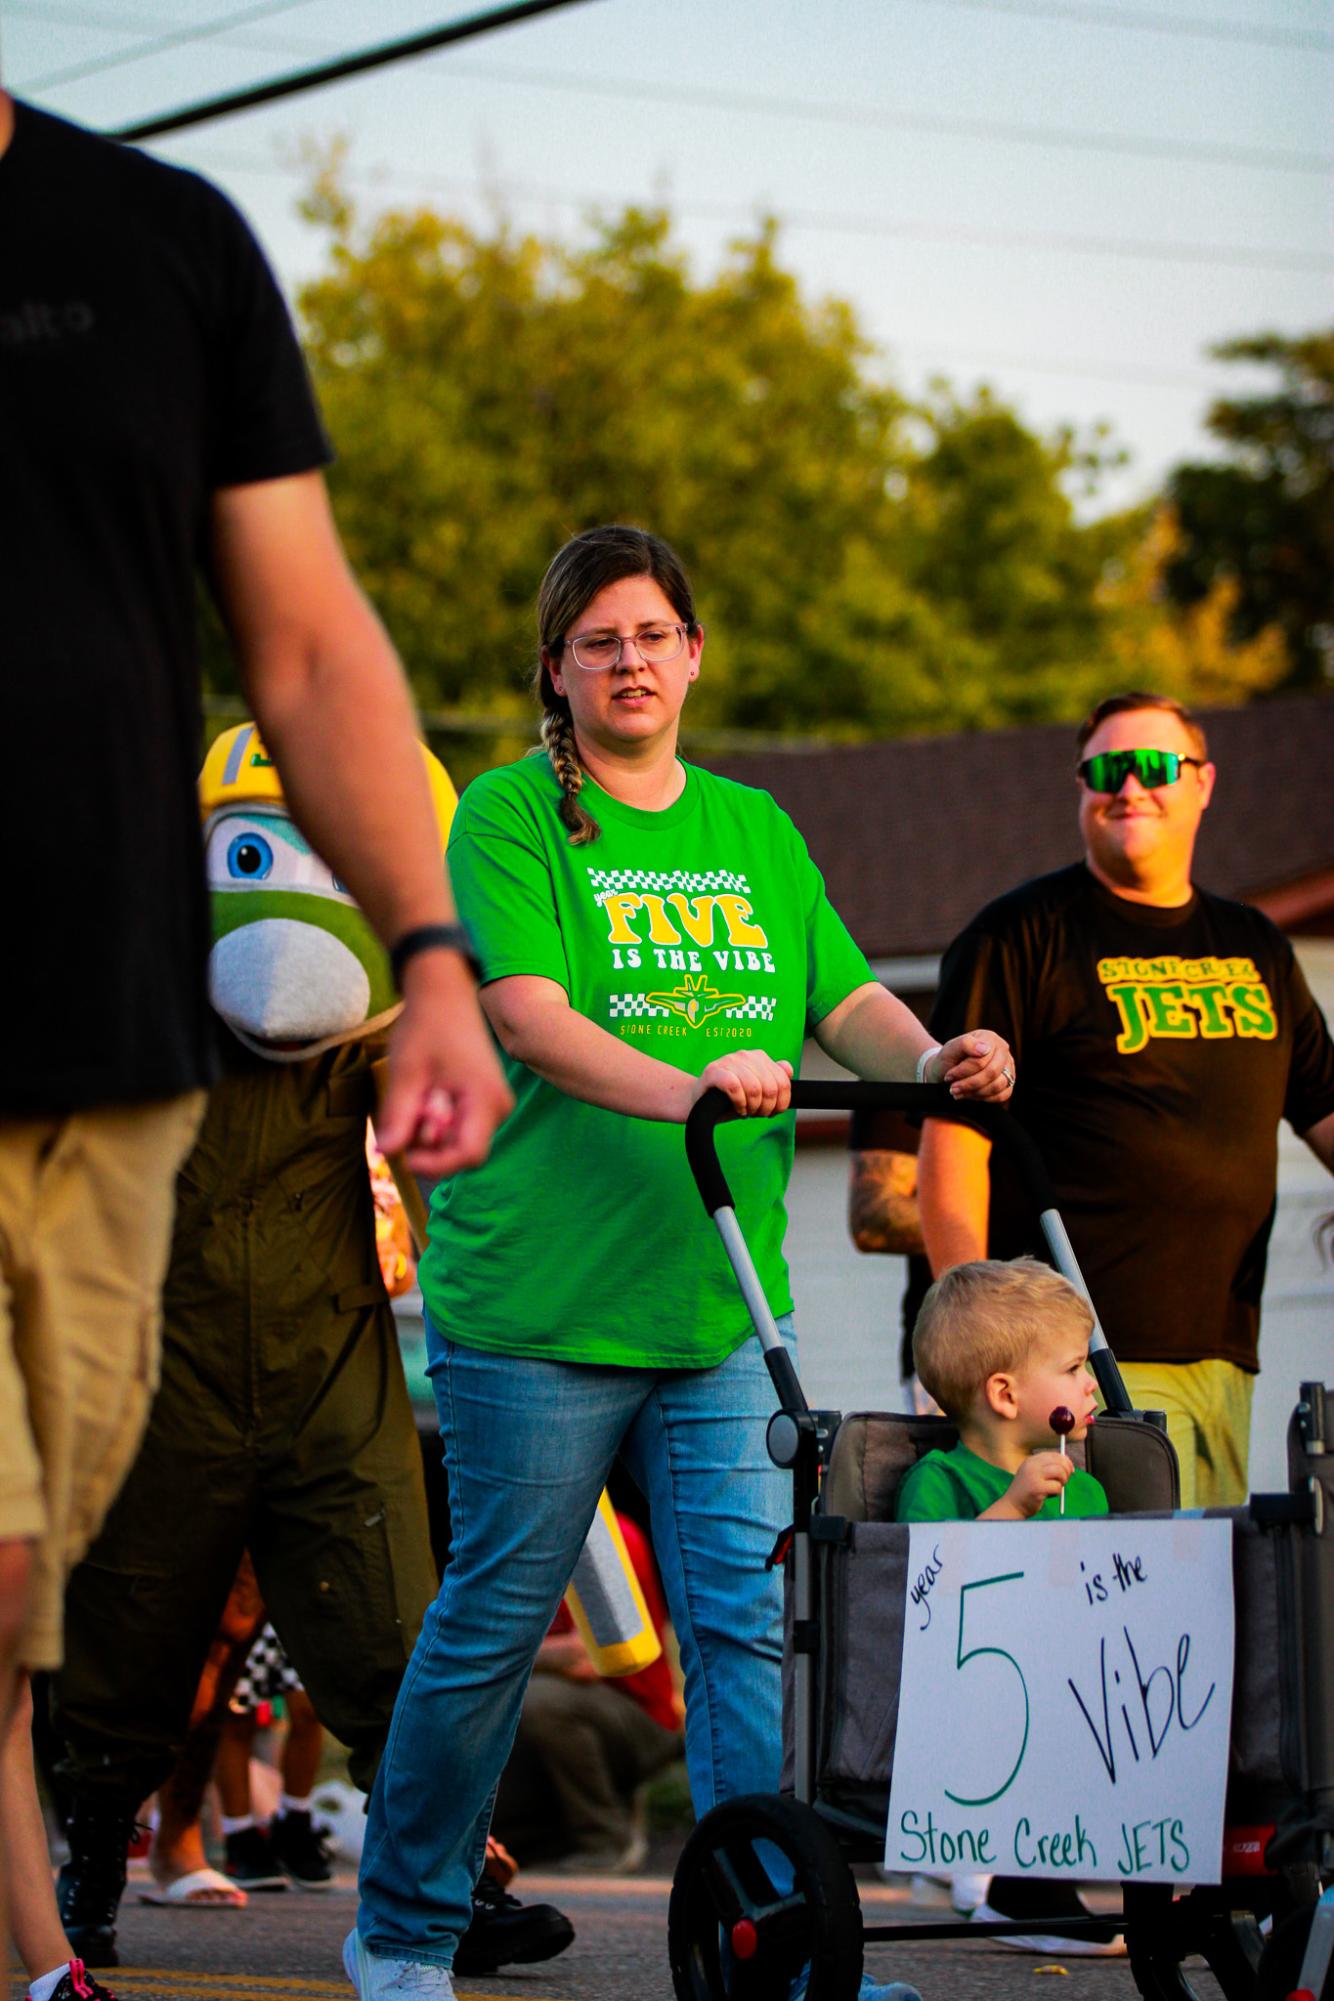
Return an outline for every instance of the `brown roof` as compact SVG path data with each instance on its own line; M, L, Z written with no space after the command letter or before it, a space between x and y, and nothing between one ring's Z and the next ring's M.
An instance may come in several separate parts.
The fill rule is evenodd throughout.
M698 759L711 769L771 791L803 832L835 904L872 959L939 952L981 906L1010 887L1079 858L1073 779L1073 729L1059 726ZM1199 711L1220 776L1197 846L1195 874L1203 886L1247 900L1334 868L1334 697L1318 696L1269 701L1240 709Z

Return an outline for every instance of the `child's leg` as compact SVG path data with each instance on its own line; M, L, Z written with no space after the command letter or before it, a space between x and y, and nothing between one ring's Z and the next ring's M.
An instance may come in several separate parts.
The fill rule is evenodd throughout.
M324 1738L323 1727L304 1688L294 1686L284 1697L289 1725L281 1760L283 1787L287 1802L307 1802L317 1779Z
M214 1769L222 1813L226 1822L248 1818L252 1813L250 1778L250 1763L256 1730L256 1719L253 1711L241 1714L229 1713L223 1722Z
M287 1689L283 1698L288 1711L289 1727L281 1758L283 1790L279 1811L271 1823L270 1834L275 1851L291 1879L303 1890L325 1890L334 1876L327 1843L313 1826L309 1801L317 1777L324 1731L305 1689L298 1685Z

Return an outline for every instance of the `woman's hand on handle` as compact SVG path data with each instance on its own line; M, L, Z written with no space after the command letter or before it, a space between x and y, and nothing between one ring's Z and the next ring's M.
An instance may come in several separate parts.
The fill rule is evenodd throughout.
M1012 1093L1015 1077L1014 1058L1005 1039L993 1031L977 1030L952 1038L937 1050L925 1066L924 1081L948 1086L955 1098L987 1102L1006 1102Z
M696 1081L692 1104L712 1088L723 1090L739 1116L771 1116L789 1107L792 1066L786 1061L776 1061L759 1049L735 1051L715 1059L705 1069Z

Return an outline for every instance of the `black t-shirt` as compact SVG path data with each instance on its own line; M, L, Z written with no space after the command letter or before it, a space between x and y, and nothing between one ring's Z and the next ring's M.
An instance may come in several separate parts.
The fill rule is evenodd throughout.
M1026 885L988 906L948 949L931 1029L939 1040L978 1025L994 1028L1010 1040L1019 1071L1011 1110L1034 1136L1046 1160L1060 1208L1113 1351L1123 1360L1181 1362L1216 1357L1256 1369L1260 1300L1275 1199L1278 1122L1285 1116L1300 1134L1334 1111L1334 1044L1287 941L1262 913L1201 891L1178 910L1140 905L1108 893L1081 863ZM995 1176L990 1251L1001 1258L1041 1249L1035 1218L1003 1174Z
M206 1081L210 1068L205 972L208 931L195 779L200 743L195 591L215 489L312 470L329 457L296 339L278 288L248 228L228 201L205 181L20 104L10 147L0 157L0 713L5 769L0 794L0 848L5 858L6 976L0 983L0 1112L36 1113L167 1096Z

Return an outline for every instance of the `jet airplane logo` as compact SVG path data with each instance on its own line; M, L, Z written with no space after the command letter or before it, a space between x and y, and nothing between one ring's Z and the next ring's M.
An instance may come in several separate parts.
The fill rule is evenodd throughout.
M698 1026L719 1012L745 1004L746 996L742 994L726 994L710 986L707 974L687 975L680 986L670 991L651 992L646 997L649 1003L669 1010L683 1017L693 1026Z

